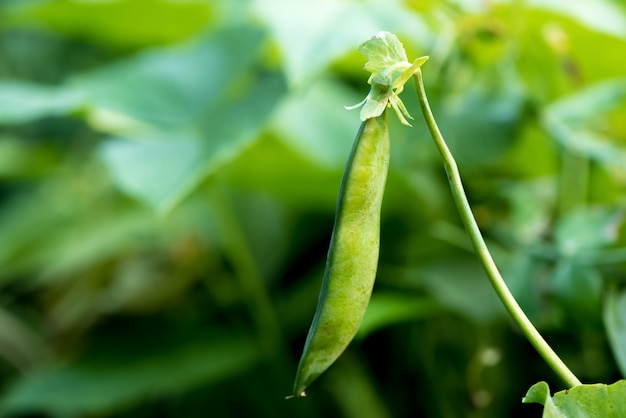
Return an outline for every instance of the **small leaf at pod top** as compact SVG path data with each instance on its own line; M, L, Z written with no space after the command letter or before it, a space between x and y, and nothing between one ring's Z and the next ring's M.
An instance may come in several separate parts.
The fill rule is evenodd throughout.
M371 86L370 92L363 101L353 106L345 107L351 109L361 107L360 118L364 121L370 118L380 116L385 108L392 107L403 125L411 126L406 118L412 119L405 106L399 97L407 81L418 71L420 66L429 59L425 56L417 58L413 63L409 63L402 44L394 34L381 31L359 46L359 50L368 60L363 68L371 72L368 82Z

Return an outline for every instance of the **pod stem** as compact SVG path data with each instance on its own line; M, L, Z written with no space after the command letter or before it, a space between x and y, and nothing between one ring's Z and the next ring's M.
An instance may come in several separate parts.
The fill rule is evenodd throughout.
M543 338L525 314L508 288L497 268L486 245L473 215L465 193L455 159L447 146L434 118L428 102L423 83L421 69L418 68L414 75L417 96L428 128L439 151L442 156L453 198L463 223L468 233L473 246L479 258L496 293L513 319L520 328L528 340L535 348L549 366L570 388L582 384Z

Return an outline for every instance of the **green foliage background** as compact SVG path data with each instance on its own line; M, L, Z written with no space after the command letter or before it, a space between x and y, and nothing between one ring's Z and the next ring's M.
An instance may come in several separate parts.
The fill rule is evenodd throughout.
M428 93L443 133L456 156L474 212L509 285L534 323L582 381L610 383L626 376L626 7L622 1L522 1L156 0L4 0L0 8L0 413L8 417L238 417L242 416L335 417L467 417L540 416L540 406L520 404L530 385L544 379L556 390L564 388L505 315L470 247L452 203L440 159L427 133L411 88L402 95L415 120L411 129L393 121L391 169L384 203L380 267L372 302L357 339L334 367L311 386L306 399L285 401L316 303L342 170L359 125L358 112L342 109L361 100L369 90L357 46L379 29L397 33L411 58L430 55L424 70Z

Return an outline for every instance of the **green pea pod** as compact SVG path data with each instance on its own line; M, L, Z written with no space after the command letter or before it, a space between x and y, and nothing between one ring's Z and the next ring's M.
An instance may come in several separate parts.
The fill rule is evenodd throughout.
M370 298L376 275L379 252L380 230L380 212L389 163L390 143L386 111L382 111L382 115L364 120L355 140L342 180L328 256L317 308L306 341L297 371L293 396L305 396L304 390L339 357L354 337L360 325Z

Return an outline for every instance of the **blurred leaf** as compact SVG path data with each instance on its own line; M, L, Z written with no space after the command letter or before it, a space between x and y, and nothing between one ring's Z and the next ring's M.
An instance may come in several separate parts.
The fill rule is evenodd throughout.
M224 31L204 42L186 48L144 55L81 80L90 88L95 104L149 124L145 130L126 132L124 136L107 142L100 148L100 154L120 187L161 213L167 212L206 176L243 151L263 124L283 91L282 80L277 76L260 76L236 87L234 84L251 63L262 36L258 30L245 29ZM232 54L231 50L247 50L247 54ZM128 137L142 140L136 142L126 141Z
M365 338L372 333L386 327L408 321L412 321L425 318L441 310L430 297L419 297L402 294L382 293L374 292L371 299L360 327L358 331L357 338Z
M626 151L613 144L611 139L583 127L574 128L564 123L551 115L547 114L543 119L543 124L547 131L565 148L569 151L574 153L608 165L621 169L626 166Z
M282 80L276 77L265 77L257 81L253 88L235 102L222 102L222 106L210 114L205 122L207 139L195 136L172 138L147 138L141 141L130 141L121 138L108 141L100 148L100 155L111 171L114 179L122 190L138 198L160 213L166 213L206 177L234 158L256 139L254 135L265 121L283 90Z
M193 130L194 126L223 105L226 92L236 84L256 60L264 35L259 29L245 26L222 30L188 43L143 52L121 61L76 77L69 81L71 85L86 92L88 103L91 111L103 109L151 125L160 132L163 128ZM233 51L247 51L244 53L233 53Z
M550 282L550 289L554 292L555 297L565 302L572 315L577 315L583 318L590 320L596 316L600 306L600 300L602 289L602 277L596 268L590 267L580 266L568 260L563 260L558 263Z
M212 20L213 10L211 2L196 0L175 1L161 0L129 0L107 1L54 0L46 1L25 2L3 11L6 23L23 25L35 23L70 36L92 39L103 44L129 48L133 48L179 40L197 32L206 26Z
M605 207L591 208L581 208L571 211L561 218L555 229L555 240L561 252L568 256L573 256L586 250L591 250L612 244L617 240L619 229L623 219L623 210Z
M569 3L558 1L568 11L564 13L550 12L541 6L533 7L525 7L515 2L501 10L506 13L511 25L511 35L515 36L519 47L524 52L516 57L516 66L525 83L526 94L539 104L549 103L571 94L585 85L591 86L595 83L624 76L626 69L626 62L617 54L610 52L621 50L626 46L626 40L596 29L598 25L603 25L604 21L594 21L594 29L569 16L569 10L576 9L578 5L571 7ZM615 15L617 20L623 20L625 15L619 12ZM519 22L524 22L523 29L519 26Z
M152 133L142 131L125 133L141 140L136 142L121 138L111 140L101 147L100 154L112 172L114 179L123 190L145 202L160 213L167 212L204 178L243 150L250 142L265 121L284 89L280 76L258 76L239 88L237 94L227 94L228 89L250 66L263 35L257 30L246 28L223 30L204 41L185 47L146 54L78 80L86 86L95 105L156 126L149 129ZM232 51L246 51L246 54L233 54Z
M487 164L498 159L510 145L514 138L518 127L524 102L524 96L515 79L495 81L490 77L485 77L478 81L474 82L460 93L450 95L438 107L437 115L438 122L449 146L454 154L457 161L464 167L474 167ZM493 83L503 83L503 86L498 86Z
M321 0L314 2L299 0L286 2L278 0L255 0L255 12L267 23L283 55L285 70L290 85L301 86L324 69L332 62L348 52L353 51L365 40L383 28L410 35L411 39L423 41L429 39L429 35L419 16L407 12L398 2L388 2L377 6L372 3L364 3L351 0ZM306 19L296 19L295 16L306 16ZM364 58L361 65L365 63Z
M435 263L418 272L420 281L427 288L439 305L470 318L479 323L487 323L502 316L505 311L493 290L481 265L475 260L457 258L454 263L446 262Z
M83 95L79 90L41 85L22 81L16 81L5 80L0 82L0 123L23 123L47 116L61 116L77 110L83 102Z
M582 2L573 3L567 0L533 0L529 2L532 7L553 10L559 14L569 16L595 30L626 38L626 18L620 9L617 3L605 0L597 0L592 3Z
M543 418L595 418L599 417L614 418L626 416L626 380L621 380L611 385L599 384L580 385L573 388L555 393L554 397L550 397L549 386L544 382L535 383L528 391L522 402L527 403L539 403L544 405Z
M626 78L620 78L599 83L596 83L560 100L551 104L545 110L563 121L575 125L581 125L591 118L602 114L615 107L626 99Z
M626 149L619 146L615 138L611 138L611 131L604 133L598 128L592 128L594 120L601 117L613 109L624 103L626 99L626 79L622 78L595 84L575 94L558 101L545 109L541 119L544 127L554 138L570 151L621 168L626 167Z
M247 189L258 189L272 194L278 197L292 208L299 208L306 211L323 211L332 213L335 207L343 166L332 171L324 170L309 160L308 156L303 155L287 145L288 140L279 140L273 136L268 135L253 143L235 160L220 171L220 178L227 178L229 183ZM346 152L350 152L348 144Z
M359 100L357 95L353 94L340 83L328 80L320 80L303 89L295 90L281 105L274 118L271 127L287 143L304 156L319 165L331 168L343 167L360 123L358 112L350 112L345 110L342 104L348 105Z
M608 336L609 343L616 361L621 371L622 376L626 376L626 292L623 291L619 292L615 288L611 288L605 297L603 313L604 322Z
M551 218L550 217L554 204L556 188L555 182L552 179L544 178L538 180L519 182L504 182L501 188L501 193L510 201L511 209L511 219L507 225L507 233L513 235L517 241L526 244L532 243L549 229Z
M215 335L197 335L161 328L153 329L118 332L117 342L106 342L76 362L39 371L22 378L0 398L0 409L4 414L44 412L55 415L80 416L115 411L143 400L175 395L200 385L212 384L242 372L252 365L258 358L259 354L254 344L245 338L226 336L226 332Z
M170 209L202 180L206 172L204 168L206 164L205 159L201 154L200 142L192 139L181 141L131 141L123 139L113 139L104 143L100 149L100 154L111 172L115 181L121 189L130 195L138 198L159 212L166 212Z

